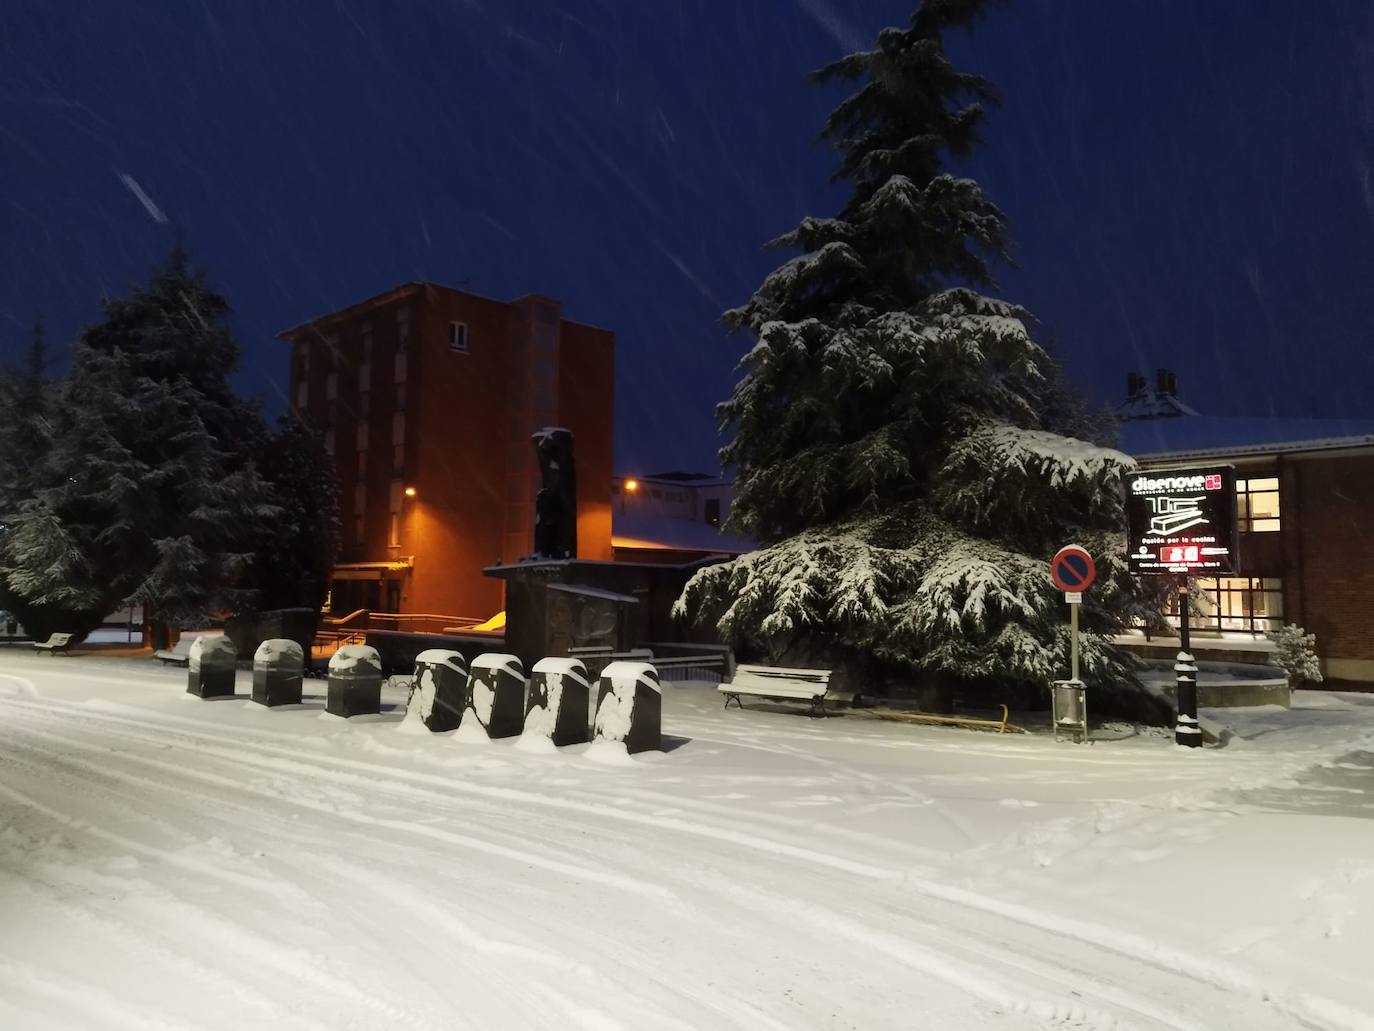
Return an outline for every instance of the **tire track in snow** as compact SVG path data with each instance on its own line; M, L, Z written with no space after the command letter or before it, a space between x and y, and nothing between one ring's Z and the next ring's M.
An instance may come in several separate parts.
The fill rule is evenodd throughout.
M347 822L425 837L472 851L541 868L575 881L595 883L662 902L673 901L670 893L657 884L631 879L618 874L533 854L527 849L519 849L405 820L371 816L360 812L352 812L304 798L291 798L201 769L192 768L131 753L110 750L122 759L180 777L214 784L229 791L247 794L313 811ZM68 757L65 762L84 769L96 778L115 776L151 789L174 793L179 790L163 781L113 773L106 768ZM72 747L82 747L80 742L52 732L26 728L27 732ZM201 747L196 754L227 758L240 765L253 765L252 760ZM239 881L241 887L265 889L250 878L234 874L224 879ZM158 854L129 839L116 836L111 838L149 855ZM214 875L217 868L190 863L191 868ZM175 863L184 857L169 854L164 857ZM320 770L335 778L335 773ZM0 784L0 792L8 791Z
M351 769L367 775L381 774L412 783L437 784L447 791L506 801L577 811L711 839L839 871L901 882L903 887L960 908L1007 920L1063 940L1096 946L1174 976L1205 968L1214 987L1255 997L1257 990L1252 978L1228 964L1207 963L1197 957L1142 939L1136 940L1100 926L1062 918L1027 907L1008 904L970 892L927 883L915 883L905 873L797 847L737 831L574 800L546 796L522 790L468 784L439 777L336 756L311 755L311 764L329 773L329 767ZM1270 999L1260 990L1261 1001L1317 1028L1325 1025L1304 1015L1317 1007L1328 1013L1340 1011L1327 1000L1307 998L1291 1003ZM285 750L260 742L227 739L216 734L167 726L168 730L248 748L269 755L281 755ZM136 721L100 714L93 718L129 724ZM1333 1026L1359 1026L1348 1021L1339 1021ZM166 724L166 720L158 719L150 722ZM176 724L194 723L177 719Z

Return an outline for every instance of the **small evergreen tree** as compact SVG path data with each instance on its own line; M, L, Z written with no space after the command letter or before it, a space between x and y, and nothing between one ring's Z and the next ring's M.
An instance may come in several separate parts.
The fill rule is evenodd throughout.
M1276 644L1275 663L1287 673L1290 688L1297 689L1308 683L1320 683L1323 679L1318 658L1315 651L1316 641L1315 634L1306 633L1304 628L1291 624L1285 624L1265 636Z
M166 624L194 622L246 605L253 550L277 511L252 461L266 434L256 410L236 397L227 382L239 354L227 326L229 308L179 246L145 283L125 297L105 300L103 319L83 332L57 400L53 442L0 553L7 586L32 605L62 605L75 622L60 629L85 632L122 604L140 604L155 628L155 644L166 641Z
M724 315L728 325L757 339L741 363L744 378L717 411L733 437L720 456L738 475L732 525L762 542L762 549L697 573L678 602L677 613L711 620L736 645L777 658L814 653L873 679L889 675L1038 686L1067 673L1066 611L1047 574L1048 557L1062 544L1082 543L1098 558L1099 581L1084 599L1083 669L1100 685L1129 679L1129 660L1109 643L1133 607L1134 589L1124 563L1121 478L1134 464L1126 455L1056 432L1092 423L1065 390L1047 353L1032 340L1027 311L978 291L991 286L990 262L1007 258L1005 217L974 181L947 173L945 163L969 155L994 88L983 78L955 69L945 52L944 34L974 24L986 0L925 0L906 29L884 29L871 50L847 56L815 74L816 80L856 85L830 116L821 135L839 155L836 179L849 184L849 198L835 218L807 218L771 245L801 251L770 274L750 301Z

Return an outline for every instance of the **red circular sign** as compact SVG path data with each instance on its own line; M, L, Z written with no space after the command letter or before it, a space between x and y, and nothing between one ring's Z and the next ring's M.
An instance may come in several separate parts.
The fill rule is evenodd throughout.
M1092 557L1083 547L1076 545L1069 545L1060 549L1052 559L1050 567L1051 578L1058 588L1067 592L1080 592L1086 590L1094 581L1096 574L1095 562Z

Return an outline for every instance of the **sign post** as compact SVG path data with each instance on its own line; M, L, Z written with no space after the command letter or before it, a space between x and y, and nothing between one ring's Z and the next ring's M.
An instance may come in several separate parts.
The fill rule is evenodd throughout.
M1082 592L1090 587L1096 576L1095 563L1091 555L1079 545L1068 545L1058 551L1050 562L1050 575L1056 586L1065 592L1065 598L1070 606L1070 634L1071 678L1067 681L1055 681L1052 686L1052 717L1056 741L1065 732L1076 742L1087 740L1086 697L1085 687L1079 675L1080 660L1079 637L1079 609L1082 599Z
M1202 738L1197 716L1197 665L1191 652L1189 576L1199 574L1221 577L1238 572L1240 567L1235 472L1233 465L1140 471L1127 475L1125 483L1128 530L1128 567L1134 574L1178 576L1180 647L1175 663L1177 706L1176 744L1187 747L1200 747Z

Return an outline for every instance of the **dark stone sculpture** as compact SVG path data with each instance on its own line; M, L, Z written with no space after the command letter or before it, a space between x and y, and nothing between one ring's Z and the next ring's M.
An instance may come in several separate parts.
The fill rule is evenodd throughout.
M590 687L586 666L578 658L543 658L533 667L525 718L524 735L546 737L556 746L587 742L589 738L589 724L588 715Z
M562 428L545 428L532 436L540 468L542 485L535 499L534 559L571 559L576 557L577 548L576 531L577 512L575 470L573 456L573 433Z
M472 717L492 739L518 735L522 732L525 709L525 680L522 663L516 656L502 653L483 653L472 662L468 679L464 720Z
M628 753L661 749L661 689L656 669L646 662L617 661L608 665L600 676L594 732L594 739L621 742Z
M188 663L188 692L201 698L231 696L235 694L235 675L237 652L232 642L223 636L199 636L191 645Z
M467 694L468 670L466 661L460 652L441 649L427 649L416 657L415 676L408 705L416 706L421 720L430 731L437 733L456 729L460 724Z
M340 648L329 661L326 712L344 717L379 713L382 673L380 658L376 650L366 645L348 645Z
M304 662L304 651L296 641L285 639L270 639L263 642L255 651L253 663L252 700L256 703L271 707L281 705L301 703Z

